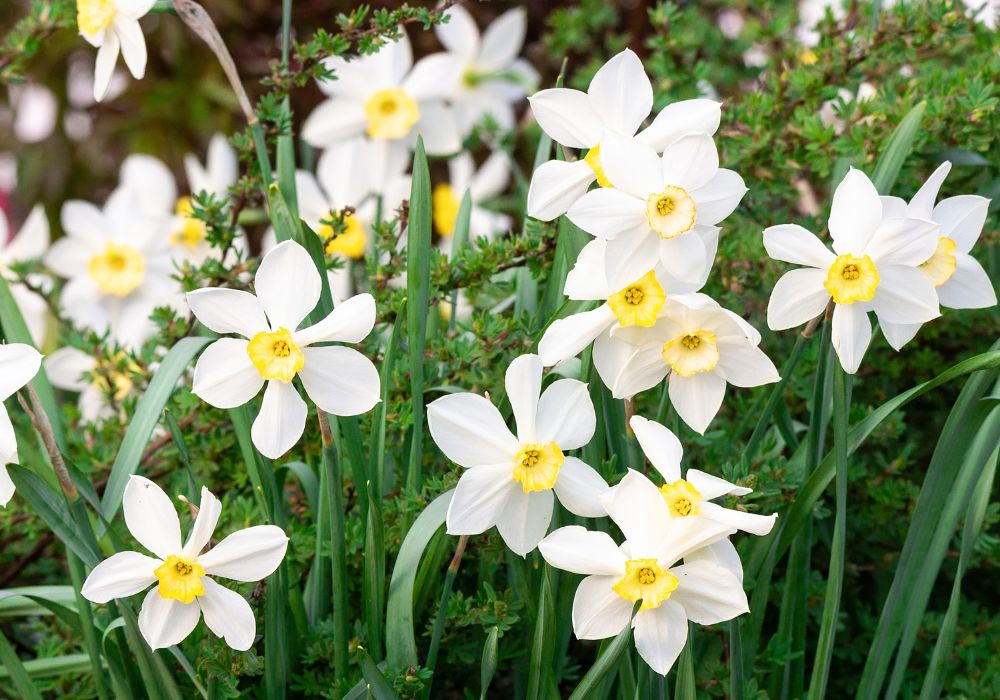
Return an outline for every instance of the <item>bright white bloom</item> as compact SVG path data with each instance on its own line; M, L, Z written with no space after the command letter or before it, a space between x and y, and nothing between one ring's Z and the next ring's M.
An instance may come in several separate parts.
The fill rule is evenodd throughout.
M599 498L609 487L595 470L576 457L566 456L563 452L581 447L591 440L597 421L586 383L571 379L556 380L542 393L542 364L537 355L521 355L509 365L506 375L506 388L516 422L517 435L512 434L499 411L484 397L470 393L449 394L428 405L428 424L435 443L450 460L467 469L459 481L447 515L448 534L479 534L495 525L507 546L522 557L534 549L545 535L552 516L553 491L567 510L584 517L599 517L606 514Z
M477 170L471 154L464 153L449 160L449 182L435 185L432 195L434 229L439 235L450 240L454 230L462 199L466 190L470 193L472 208L470 215L469 240L474 241L480 237L491 238L510 229L511 217L482 207L483 203L500 195L507 187L510 177L509 155L501 151L495 151Z
M221 338L210 345L199 358L194 372L193 393L217 408L234 408L247 403L267 384L260 412L252 424L251 438L259 451L269 458L278 458L294 446L303 433L308 409L292 382L297 375L310 399L326 413L344 416L362 414L380 401L380 379L372 361L353 348L317 344L330 342L359 343L371 332L375 321L374 297L364 293L342 303L317 324L299 330L299 325L317 304L321 293L321 278L307 251L295 241L284 241L267 253L255 275L256 294L227 288L204 288L186 294L191 310L201 323L218 334L238 334L241 338Z
M691 134L674 141L659 158L652 147L612 133L603 140L601 156L604 172L613 187L602 187L586 193L567 211L567 217L580 228L596 237L607 240L606 271L609 278L637 278L659 261L668 273L681 280L698 280L709 262L704 237L734 210L747 190L741 177L733 171L719 168L718 153L712 137L705 134Z
M79 408L83 421L91 423L109 418L113 415L111 400L119 404L132 394L135 388L130 371L139 372L139 365L129 361L125 371L118 368L117 364L101 360L79 349L67 346L60 349L47 356L44 363L47 376L52 385L58 388L79 393ZM125 360L125 355L118 355L115 360Z
M326 59L326 67L336 72L337 80L320 82L319 86L329 97L304 120L302 138L313 146L327 148L339 142L366 134L379 146L380 154L368 163L374 181L383 181L388 165L408 156L420 134L428 154L441 155L457 152L461 146L459 132L453 111L445 103L461 79L461 65L447 54L441 53L425 57L414 65L410 41L404 32L400 40L385 44L377 53L348 60L340 57Z
M606 134L611 133L623 137L633 137L653 108L653 92L651 83L635 53L626 49L609 60L595 75L586 93L566 88L544 89L529 98L532 111L543 130L557 142L568 148L588 150L583 158L570 162L555 160L544 163L533 172L528 198L528 215L543 220L552 220L567 211L587 190L595 180L603 187L609 186L601 148ZM671 104L662 109L653 122L635 138L658 152L685 134L700 133L710 136L718 129L721 115L721 103L706 99L694 99Z
M14 494L15 486L9 476L5 464L18 462L17 443L13 426L3 403L29 382L38 373L42 357L35 348L25 344L0 344L0 506L6 506Z
M885 210L876 188L863 172L852 168L835 190L828 224L833 242L832 253L815 235L798 225L787 224L770 227L764 231L764 245L771 258L807 267L786 272L772 290L768 308L768 324L773 331L796 327L823 313L832 298L834 305L831 340L844 370L852 374L856 372L869 343L872 331L868 313L873 310L881 323L915 324L925 322L939 316L937 293L931 279L917 267L935 255L940 227L932 221Z
M626 538L619 547L609 534L572 526L560 528L540 542L539 549L546 561L554 567L586 576L575 593L572 613L574 633L579 639L601 639L617 635L632 621L635 644L640 656L658 673L666 675L687 641L688 619L702 625L717 624L749 611L740 577L727 568L703 556L690 556L736 532L735 528L716 521L696 518L672 518L663 495L650 481L631 471L603 500L609 514ZM631 612L638 601L642 603L633 620Z
M144 37L138 20L147 14L155 4L155 0L77 0L77 20L79 32L88 43L98 48L94 80L94 99L99 102L105 97L120 51L130 72L136 80L144 76L147 59L147 51Z
M47 304L43 298L23 284L15 281L19 278L10 270L10 265L42 258L49 247L50 241L49 223L43 207L39 204L33 208L18 233L14 237L9 237L6 217L0 214L0 272L9 283L10 291L22 314L35 344L40 346L44 338L48 317ZM41 275L33 275L29 281L36 286L49 285L49 279Z
M595 341L593 356L595 367L615 398L626 398L649 389L668 377L668 392L673 406L682 420L695 431L703 434L721 406L727 383L741 387L753 387L778 381L779 375L771 360L759 349L760 334L741 318L702 293L669 298L652 327L616 327Z
M989 199L975 195L961 195L947 198L935 205L939 189L950 171L951 163L947 161L936 169L908 204L898 197L881 197L886 217L909 217L933 221L941 226L934 254L918 266L931 280L936 289L940 306L956 309L987 308L996 305L997 299L992 282L981 264L969 253L981 234L989 210ZM881 328L887 340L897 351L916 335L922 323L906 324L883 322Z
M517 57L523 48L526 30L526 11L522 8L511 9L497 17L481 36L474 20L468 11L460 5L454 5L446 11L449 22L435 26L435 32L447 51L462 67L461 77L452 100L461 133L466 136L489 113L504 132L511 130L515 123L513 104L524 98L538 81L537 71L525 60Z
M11 129L17 140L22 143L39 143L46 140L54 131L59 110L58 102L54 93L45 86L33 83L27 83L23 85L9 85L8 90L11 115L3 115L12 119Z
M135 350L156 331L155 325L149 318L155 307L168 306L180 311L185 308L177 282L171 278L173 269L158 222L138 209L131 195L120 187L112 194L102 210L84 201L69 201L62 206L61 221L67 235L53 243L45 257L45 262L52 271L68 280L62 289L60 301L66 318L79 326L101 334L108 332L112 341Z
M198 513L186 543L182 545L180 521L171 500L159 486L144 477L133 475L127 484L123 498L123 512L127 527L135 539L154 556L132 551L118 552L93 569L83 585L82 595L93 603L103 603L137 594L157 583L144 597L138 619L140 632L153 650L179 644L191 633L202 615L210 630L234 649L242 651L252 647L256 632L255 614L243 596L215 582L212 576L243 582L256 582L270 575L283 560L289 539L280 528L272 525L255 526L236 531L207 551L202 552L210 542L221 514L221 502L206 488L202 488Z

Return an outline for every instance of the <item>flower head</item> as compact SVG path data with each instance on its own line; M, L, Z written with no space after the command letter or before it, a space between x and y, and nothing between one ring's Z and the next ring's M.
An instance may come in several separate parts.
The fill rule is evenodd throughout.
M12 344L0 344L0 506L6 506L12 497L15 487L6 470L6 464L18 461L17 442L13 426L3 403L24 386L36 375L41 364L42 356L31 345L14 343Z
M99 102L106 94L120 51L129 70L135 79L141 79L144 75L147 59L147 51L144 37L138 21L152 9L156 0L77 0L77 23L80 34L89 43L98 49L94 80L94 99Z
M433 191L433 221L436 232L444 238L450 238L453 234L460 204L466 190L470 193L472 208L470 216L469 240L475 240L480 237L490 238L509 229L511 224L510 217L483 207L482 203L501 194L508 184L510 177L510 167L507 153L496 151L477 169L471 155L464 153L449 160L449 182L436 185Z

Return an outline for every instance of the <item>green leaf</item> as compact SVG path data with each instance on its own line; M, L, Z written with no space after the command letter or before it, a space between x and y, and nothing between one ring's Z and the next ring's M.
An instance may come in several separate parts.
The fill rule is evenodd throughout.
M630 621L607 646L581 680L570 696L568 700L587 700L594 697L607 675L615 670L619 661L630 645L632 636L632 625Z
M0 678L10 678L15 688L25 700L41 700L41 695L32 682L30 674L1 630L0 631Z
M905 161L912 149L914 140L918 132L926 107L926 102L920 102L907 113L888 140L882 153L872 177L872 181L879 193L883 195L890 194Z
M380 668L376 665L369 654L362 647L357 653L360 659L360 665L370 696L376 700L398 700L398 696Z
M75 603L75 596L72 586L62 585L38 585L4 589L0 591L0 617L12 617L49 614L54 612L48 605L56 605L69 609L72 615L77 614L72 609Z
M481 689L480 696L480 700L486 700L488 690L494 676L498 662L498 649L499 627L493 626L488 634L483 649L481 661L480 678L480 683Z
M452 236L452 245L449 257L450 260L456 260L467 245L468 241L472 207L471 194L468 188L463 195L456 219ZM456 287L451 294L451 314L449 320L449 327L453 332L457 324L459 291Z
M543 568L538 599L538 605L529 664L528 684L526 694L527 700L538 700L543 697L543 680L552 674L552 658L555 640L555 622L550 577L551 568L546 564Z

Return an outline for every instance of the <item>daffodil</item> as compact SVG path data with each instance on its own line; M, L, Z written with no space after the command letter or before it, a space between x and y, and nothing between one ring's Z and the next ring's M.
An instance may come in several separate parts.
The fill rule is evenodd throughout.
M976 195L960 195L947 198L935 204L940 187L950 171L951 163L947 161L936 169L908 204L898 197L882 197L885 216L910 217L933 221L941 226L934 254L918 266L933 282L941 307L957 309L987 308L997 304L997 299L992 282L980 263L971 256L971 250L981 234L989 209L989 199ZM921 323L906 324L883 321L881 327L888 342L897 350L911 340L921 327Z
M931 278L918 267L934 256L938 243L940 226L932 221L885 209L875 187L863 172L852 168L835 190L828 224L833 242L831 251L815 235L798 225L788 224L773 226L764 231L764 245L771 258L807 267L786 272L772 290L768 308L768 323L771 329L780 330L795 327L823 313L830 301L834 303L831 340L845 372L856 373L871 338L871 324L867 313L873 310L881 323L914 324L925 322L939 316L938 297Z
M235 650L247 650L252 646L256 632L255 616L248 602L242 595L216 582L212 576L242 582L256 582L270 575L284 559L288 538L281 529L272 525L254 526L233 532L207 551L221 513L221 502L206 488L202 487L198 512L187 541L182 544L180 522L172 501L159 486L144 477L132 475L123 495L123 512L126 524L133 537L154 556L134 551L119 552L99 564L86 579L81 592L84 597L94 603L106 603L113 599L130 597L154 585L144 597L138 619L140 632L153 650L179 644L191 633L203 615L209 629Z
M120 52L126 65L135 79L141 79L144 75L147 59L147 51L144 36L138 21L153 8L156 0L77 0L77 24L80 35L89 43L98 49L95 67L93 99L100 101L104 98Z
M34 378L41 364L42 356L30 344L0 344L0 506L6 506L14 494L15 486L9 476L5 464L18 462L17 441L12 423L3 403Z
M576 355L592 342L617 324L623 327L634 326L648 327L654 325L668 297L697 291L707 279L717 246L717 230L713 227L701 231L707 252L706 264L699 278L690 283L679 280L668 274L658 262L654 268L637 278L608 281L605 269L606 241L598 238L590 242L581 250L573 269L567 275L564 293L571 300L603 301L599 308L570 315L555 321L548 327L539 343L538 350L544 364L549 366Z
M712 137L702 133L684 136L670 144L659 158L654 148L610 132L603 140L601 154L604 173L613 187L602 187L586 193L567 211L567 217L584 231L607 241L606 270L609 277L638 277L659 261L670 275L686 281L698 279L709 262L704 239L708 231L732 213L747 190L741 177L733 171L719 168L718 153Z
M501 414L487 398L471 393L455 393L436 400L428 406L428 424L435 443L449 459L466 469L459 481L447 515L447 531L451 534L480 534L495 525L509 549L522 556L533 550L544 536L552 516L553 492L565 508L582 517L598 517L605 514L599 498L608 485L592 467L565 452L584 446L592 438L597 421L586 384L572 379L556 380L542 393L542 363L537 355L521 355L508 366L505 385L517 428L516 437L507 427Z
M375 319L374 297L364 293L342 302L325 318L314 325L299 329L301 323L317 304L321 293L321 278L307 251L295 241L285 241L268 252L254 277L256 294L227 288L204 288L188 293L187 299L193 313L202 324L218 334L237 334L240 338L223 338L212 343L199 358L194 373L193 392L208 403L219 408L233 408L249 402L267 383L260 411L252 425L251 436L256 448L267 457L277 458L289 450L303 434L308 408L292 381L298 378L310 399L327 414L356 415L370 410L380 399L380 379L372 361L353 348L325 344L330 342L359 343L371 332Z
M485 208L482 204L502 193L510 179L509 155L501 151L496 151L477 169L471 154L464 153L449 160L449 182L437 184L432 191L433 221L435 231L444 238L450 238L453 234L462 198L468 189L473 207L470 214L469 241L481 237L491 238L497 234L509 230L511 223L509 216Z
M549 221L566 212L588 189L595 180L604 188L610 185L604 169L603 141L607 132L625 138L634 136L653 108L653 92L651 83L635 53L627 49L613 57L597 71L586 93L568 88L553 88L540 91L529 98L532 112L542 128L553 140L566 147L585 151L584 156L576 161L549 160L534 171L529 189L527 211L531 217ZM659 153L677 138L692 133L714 134L720 122L721 104L709 99L693 99L670 104L663 108L649 126L635 137Z
M125 359L124 354L116 355L114 363L101 359L73 347L67 346L55 351L44 360L46 375L54 387L79 393L78 404L82 420L91 423L106 419L113 415L112 404L119 404L135 391L133 373L139 372L139 366L132 361L118 362ZM123 363L126 369L121 369Z
M572 618L574 633L578 639L603 639L619 633L632 621L636 649L655 672L665 675L673 665L687 640L689 619L701 625L717 624L749 611L740 576L724 566L696 553L736 532L735 528L720 522L693 518L672 518L663 495L648 479L625 478L604 500L608 513L626 539L619 546L609 534L571 525L556 530L538 544L541 554L551 566L587 577L580 582L573 600ZM633 620L632 611L637 603L641 603Z
M436 25L435 32L449 54L462 65L461 78L452 99L461 134L466 135L489 114L504 132L511 130L515 124L514 104L525 97L530 88L538 82L538 72L525 60L518 57L523 47L526 31L526 13L524 8L515 8L507 11L492 21L481 37L472 15L462 5L454 5L446 11L447 22Z
M779 377L774 364L759 348L760 334L742 319L701 293L669 298L652 326L616 327L595 341L593 356L595 367L615 398L627 398L652 387L667 378L670 401L682 420L698 433L703 433L722 405L727 383L741 387L752 387L777 381Z
M9 237L6 217L0 215L0 272L8 282L11 293L23 317L35 344L40 346L44 339L48 316L48 309L45 299L20 281L9 267L16 263L22 263L42 258L50 245L50 237L48 220L42 205L36 205L33 209L16 235ZM50 281L44 275L33 275L28 281L35 286L47 286Z

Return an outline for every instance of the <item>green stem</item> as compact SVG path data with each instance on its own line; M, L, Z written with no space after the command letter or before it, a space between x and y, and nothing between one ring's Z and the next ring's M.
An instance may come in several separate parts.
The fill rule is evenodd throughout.
M730 694L731 700L743 700L745 679L743 665L743 657L740 618L734 618L729 623L730 680Z
M696 689L693 653L693 628L688 622L688 636L680 656L676 678L675 695L679 700L696 700Z
M318 409L323 448L323 458L324 468L327 472L327 485L330 508L330 536L332 579L332 601L334 632L334 674L338 684L346 675L348 664L348 646L349 636L347 598L348 579L347 574L342 469L335 446L329 418L324 412Z
M102 666L100 645L94 625L91 604L80 593L86 577L82 561L67 549L67 561L75 596L76 607L83 631L84 644L91 661L95 683L95 688L98 698L105 700L110 697Z
M754 429L743 450L743 461L748 464L754 457L761 441L770 425L770 419L782 398L784 388L789 378L793 373L803 353L809 337L803 333L798 336L791 353L781 371L781 378L773 387L763 410L760 414Z
M446 573L438 610L433 629L425 666L429 671L434 672L446 618L447 607L453 587L454 581L462 560L468 539L468 535L461 535L456 546L455 553L449 565ZM424 697L430 697L431 685L433 681L433 676L425 688Z

